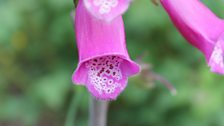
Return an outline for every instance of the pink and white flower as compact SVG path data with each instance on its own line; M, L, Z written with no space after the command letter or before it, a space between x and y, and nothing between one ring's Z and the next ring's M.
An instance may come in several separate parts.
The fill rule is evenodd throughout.
M124 26L123 21L121 16L119 16L109 23L97 19L90 14L84 6L83 0L80 0L76 9L75 24L76 36L79 55L79 61L78 66L72 77L74 84L80 84L86 86L92 95L99 99L108 100L112 100L116 99L119 94L124 90L127 84L128 77L135 74L139 72L140 69L138 65L130 59L126 48Z

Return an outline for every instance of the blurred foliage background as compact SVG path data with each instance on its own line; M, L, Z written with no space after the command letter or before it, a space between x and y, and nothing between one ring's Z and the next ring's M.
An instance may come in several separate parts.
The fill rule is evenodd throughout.
M0 0L0 126L69 126L73 125L78 126L86 126L88 123L88 101L89 94L84 87L72 85L71 76L76 66L78 57L73 28L73 22L71 17L71 13L74 8L72 0L67 1L59 0ZM203 56L200 52L187 43L174 27L162 7L153 5L149 0L135 0L124 17L127 39L127 46L132 59L136 59L140 55L145 54L142 60L146 63L151 64L154 71L173 83L179 93L173 97L166 88L159 82L144 82L139 75L130 79L128 87L126 89L117 100L110 103L108 118L108 126L224 126L224 77L210 72ZM224 1L220 0L203 0L218 16L224 18Z

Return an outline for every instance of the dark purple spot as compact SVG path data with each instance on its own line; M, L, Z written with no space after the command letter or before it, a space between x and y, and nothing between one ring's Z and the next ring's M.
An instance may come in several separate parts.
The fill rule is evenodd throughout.
M109 69L113 69L113 65L111 64L109 68Z
M106 71L109 75L110 71L109 70Z

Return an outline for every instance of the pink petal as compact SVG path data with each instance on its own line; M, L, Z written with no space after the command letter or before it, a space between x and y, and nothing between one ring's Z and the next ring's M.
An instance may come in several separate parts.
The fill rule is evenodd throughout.
M121 15L127 10L129 5L131 1L129 0L84 0L84 4L88 11L94 16L99 19L104 20L108 22L112 21L112 20Z
M174 24L180 32L185 38L187 40L194 46L200 50L205 56L207 61L213 72L218 72L223 71L223 69L220 65L222 64L215 64L212 59L214 59L214 56L210 59L211 55L214 55L217 53L217 47L219 51L224 49L217 43L221 43L219 37L223 34L224 30L224 20L220 19L207 7L199 0L161 0L161 2L163 6L169 15ZM213 65L215 65L214 67L213 69ZM221 52L220 55L222 54Z

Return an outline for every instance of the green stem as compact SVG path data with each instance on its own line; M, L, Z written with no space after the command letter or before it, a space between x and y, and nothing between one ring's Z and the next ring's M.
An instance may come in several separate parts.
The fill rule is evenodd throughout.
M74 92L71 102L69 106L69 107L66 118L65 125L63 126L75 126L76 115L78 107L79 104L81 99L82 95L81 91L77 90L75 91L77 92Z

